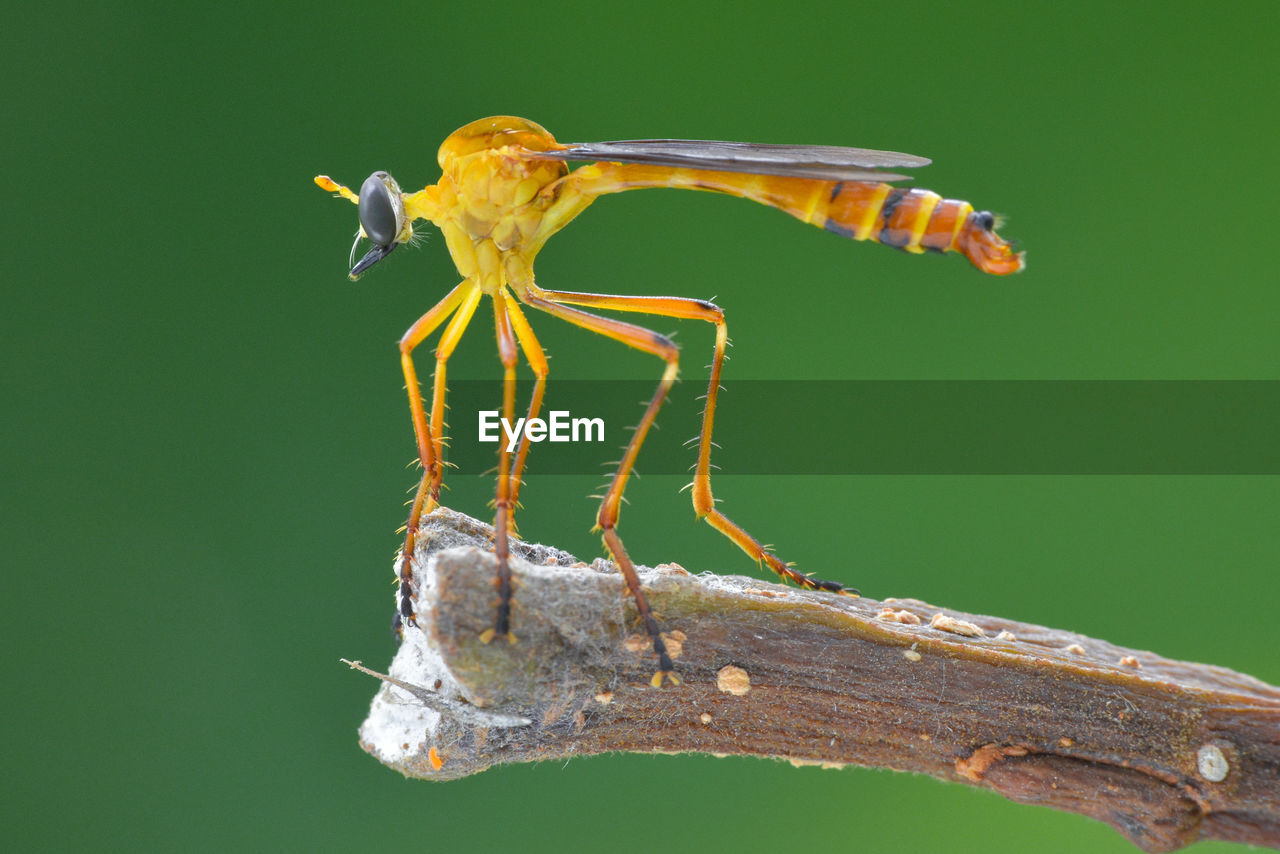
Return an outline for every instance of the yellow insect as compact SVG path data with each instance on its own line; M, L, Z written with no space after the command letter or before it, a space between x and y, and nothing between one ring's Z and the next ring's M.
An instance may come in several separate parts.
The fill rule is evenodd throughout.
M678 372L678 351L671 339L643 327L590 313L577 306L706 321L716 326L715 344L692 491L695 512L759 562L804 588L857 594L839 583L814 579L793 569L716 508L710 485L711 434L728 336L723 310L709 301L674 296L627 296L546 290L536 285L531 265L544 243L601 195L646 187L675 187L727 193L769 205L841 236L879 242L913 253L958 251L985 273L1006 274L1023 269L1023 257L995 234L993 215L927 191L893 187L887 182L906 178L880 169L927 166L927 159L899 153L850 148L672 140L561 144L537 123L515 117L491 117L470 123L449 136L439 150L440 182L406 194L387 172L373 172L357 194L323 175L315 183L359 205L360 237L373 246L349 271L353 280L413 236L413 223L422 218L439 227L463 281L410 327L399 344L423 476L413 502L400 561L399 625L415 620L411 559L421 515L438 505L442 479L443 423L447 363L483 296L491 297L504 378L503 416L514 420L517 354L522 351L536 377L526 418L539 415L548 373L547 359L520 305L529 306L663 359L666 368L613 476L596 518L605 545L622 573L659 660L652 685L679 681L630 559L616 530L624 491L643 441ZM494 626L481 637L511 639L511 581L508 538L529 446L527 432L512 456L500 443L495 525L499 599ZM424 407L412 356L416 347L448 320L438 344L430 415ZM569 161L586 161L591 164L569 171Z

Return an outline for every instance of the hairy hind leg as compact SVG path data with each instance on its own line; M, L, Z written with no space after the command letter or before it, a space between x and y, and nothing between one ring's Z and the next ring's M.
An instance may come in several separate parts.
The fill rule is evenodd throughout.
M494 627L483 632L480 638L486 644L496 637L504 637L512 644L516 640L510 629L512 590L512 579L509 561L509 543L508 538L513 508L512 494L511 453L503 442L499 440L498 447L499 462L495 498L494 545L497 568L496 584L499 596ZM503 384L503 417L509 425L513 421L516 389L517 341L502 288L493 293L493 303L497 344L500 359L504 369Z
M796 570L779 559L744 529L718 510L710 485L710 456L712 445L712 432L722 369L728 342L727 327L722 309L708 301L679 297L624 296L543 290L538 289L538 296L559 303L657 315L685 319L699 319L714 324L716 331L715 348L699 437L699 449L692 494L695 514L726 536L758 563L763 562L778 575L805 588L857 595L857 591L836 582L815 579Z
M673 664L661 635L660 628L641 589L637 572L616 530L623 493L631 474L640 448L654 419L678 373L678 349L669 338L639 326L595 315L530 294L521 296L527 304L581 327L658 356L666 362L664 373L650 401L627 446L602 502L597 518L604 545L614 559L634 600L642 622L652 642L654 652L658 659L658 669L651 679L651 684L657 687L666 679L677 685L679 681L673 672Z

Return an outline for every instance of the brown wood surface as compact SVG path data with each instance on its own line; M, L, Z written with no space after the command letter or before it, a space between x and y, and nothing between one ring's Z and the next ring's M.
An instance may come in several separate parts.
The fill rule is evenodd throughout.
M640 571L647 591L664 627L682 685L655 689L648 684L656 665L617 575L603 560L589 566L553 548L516 543L515 645L478 641L494 619L494 569L489 526L443 509L424 520L417 558L419 630L409 630L384 685L360 734L364 749L406 775L438 780L460 778L502 762L535 761L610 751L715 753L779 757L796 763L853 764L907 770L994 790L1011 799L1081 813L1109 823L1145 851L1169 851L1201 839L1222 839L1280 848L1280 689L1224 668L1176 661L1067 632L993 617L952 612L915 600L871 600L808 592L742 577L694 576L673 565Z

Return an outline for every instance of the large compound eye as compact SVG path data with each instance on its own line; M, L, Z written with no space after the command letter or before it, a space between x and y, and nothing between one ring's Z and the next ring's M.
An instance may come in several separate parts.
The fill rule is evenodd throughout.
M352 267L349 276L353 281L400 245L401 240L407 240L412 233L408 226L405 208L399 186L387 172L375 172L362 184L358 206L361 230L373 245L370 251Z
M360 223L367 237L375 244L386 247L394 243L401 230L402 208L394 182L386 172L375 172L365 180L361 188L358 207Z

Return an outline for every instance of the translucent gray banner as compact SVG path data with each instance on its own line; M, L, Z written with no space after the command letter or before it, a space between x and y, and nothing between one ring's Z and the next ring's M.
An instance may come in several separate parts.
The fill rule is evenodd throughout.
M715 423L713 463L728 474L1280 474L1280 381L728 381L720 395ZM651 382L549 381L539 426L534 424L527 473L590 474L608 470L608 461L617 460L655 387ZM505 430L499 422L502 387L498 380L457 382L449 387L449 460L464 472L489 471L526 413L532 382L520 382L516 417ZM697 447L684 442L698 435L705 382L692 380L675 385L646 441L637 466L642 473L684 474L696 463ZM492 441L482 441L482 418Z

